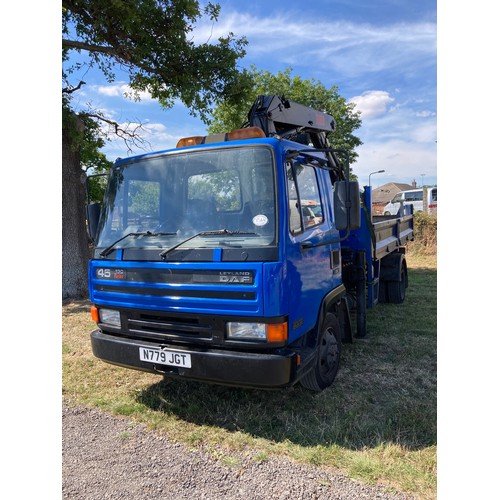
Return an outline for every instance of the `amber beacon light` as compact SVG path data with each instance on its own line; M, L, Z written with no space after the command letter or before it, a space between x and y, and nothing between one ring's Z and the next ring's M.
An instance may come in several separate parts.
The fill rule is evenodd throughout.
M178 148L204 144L208 144L218 142L222 142L255 138L265 138L266 136L264 132L261 128L254 126L235 130L226 133L214 134L206 136L195 136L183 138L179 140L176 146Z

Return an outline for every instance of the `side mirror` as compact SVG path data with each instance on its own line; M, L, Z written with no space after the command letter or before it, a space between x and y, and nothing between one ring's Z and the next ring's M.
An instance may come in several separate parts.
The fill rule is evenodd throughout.
M101 205L98 203L92 203L87 206L87 217L88 225L87 227L89 236L93 242L95 242L100 215L101 209Z
M100 215L101 209L101 205L98 203L90 203L90 185L89 183L91 178L109 176L109 173L99 174L87 175L85 182L87 202L86 210L87 220L87 231L90 238L93 242L95 242Z
M360 198L359 185L357 181L338 181L334 183L333 195L334 215L336 228L339 230L351 230L358 229L361 223Z

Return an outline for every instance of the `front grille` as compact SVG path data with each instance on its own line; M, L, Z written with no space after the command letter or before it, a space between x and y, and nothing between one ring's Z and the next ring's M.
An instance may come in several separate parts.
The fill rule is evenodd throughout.
M199 343L211 342L223 336L222 326L219 322L212 318L208 319L201 317L188 317L181 315L176 315L165 313L143 312L132 312L125 312L128 335L135 337L158 341L201 342Z

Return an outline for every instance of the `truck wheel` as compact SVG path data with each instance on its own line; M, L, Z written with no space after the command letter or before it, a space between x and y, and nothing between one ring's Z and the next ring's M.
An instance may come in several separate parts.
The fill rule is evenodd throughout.
M404 302L406 293L407 283L407 270L404 262L401 266L400 280L396 281L387 281L387 293L388 301L391 303L399 304Z
M341 334L339 322L334 314L328 313L321 328L321 332L315 356L316 358L313 368L301 379L301 385L305 388L315 392L319 392L328 387L333 383L339 368L341 351Z
M380 303L384 303L388 302L387 297L387 282L380 279L379 283L378 302Z

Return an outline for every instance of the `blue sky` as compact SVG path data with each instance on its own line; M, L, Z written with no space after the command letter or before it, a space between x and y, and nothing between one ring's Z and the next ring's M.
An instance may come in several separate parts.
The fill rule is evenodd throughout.
M362 127L355 132L364 144L357 149L360 158L352 167L362 185L368 184L368 174L385 169L385 173L372 175L371 182L374 187L389 182L437 184L437 85L436 81L437 25L436 2L427 0L398 1L394 0L318 0L306 3L294 0L266 2L259 0L252 3L221 0L221 17L216 25L199 23L194 34L195 40L202 41L232 32L248 39L247 55L240 62L241 67L255 67L275 73L290 67L294 76L318 81L328 88L336 84L342 97L355 103L362 116ZM139 103L125 98L127 80L125 74L117 73L117 80L109 85L100 74L94 71L79 75L86 83L75 102L82 107L89 103L120 123L143 122L150 151L174 147L180 137L206 133L205 124L192 117L180 103L165 111L146 94ZM121 141L114 141L103 150L110 160L129 155Z

